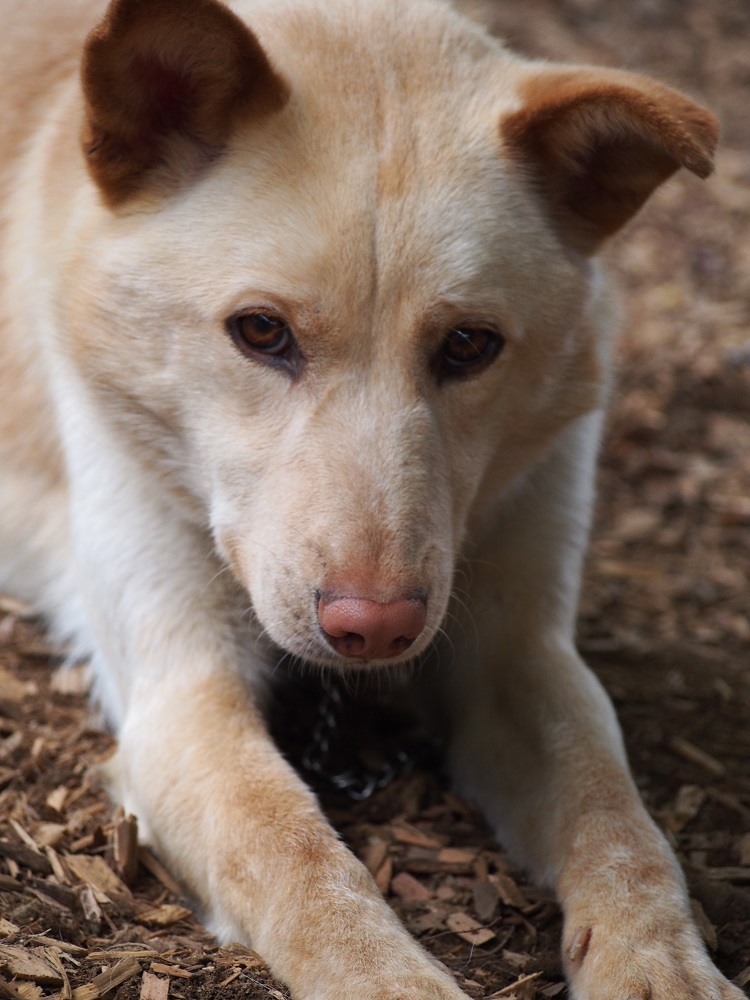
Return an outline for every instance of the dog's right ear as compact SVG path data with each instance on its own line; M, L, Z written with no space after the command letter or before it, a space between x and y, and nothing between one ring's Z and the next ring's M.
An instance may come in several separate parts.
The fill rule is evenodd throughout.
M239 18L216 0L113 0L102 23L90 34L84 50L82 80L86 112L83 145L89 171L110 208L118 206L150 184L165 190L179 185L220 154L237 122L248 117L266 115L282 108L288 98L288 88L274 70L257 39Z

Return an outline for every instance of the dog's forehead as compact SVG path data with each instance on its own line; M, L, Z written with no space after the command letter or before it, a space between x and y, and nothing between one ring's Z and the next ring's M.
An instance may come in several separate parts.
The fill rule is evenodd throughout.
M153 267L169 269L170 283L180 274L185 295L221 310L253 304L256 298L301 303L328 316L333 326L346 326L355 317L419 314L440 301L453 301L470 313L492 313L501 301L505 312L519 316L535 297L525 278L564 264L519 171L502 149L500 117L517 109L518 60L472 24L435 0L341 0L288 7L285 0L259 6L254 2L237 8L258 33L275 66L289 84L291 97L287 108L263 121L250 121L237 131L224 158L184 197L170 205L154 227Z
M293 52L285 52L292 95L289 108L264 123L248 123L236 136L226 157L184 203L192 217L191 234L207 222L205 247L221 232L221 251L204 256L203 269L210 287L241 300L243 285L311 303L343 300L351 307L371 307L374 297L402 299L417 288L424 299L471 297L479 308L482 295L495 295L501 275L524 265L521 256L551 257L555 249L526 192L524 180L501 149L500 114L515 107L514 58L495 45L484 49L468 25L469 41L462 51L446 53L446 41L432 25L410 60L408 40L394 34L385 59L383 38L368 57L345 63L345 78L323 79L315 87L309 52L300 71ZM327 55L321 51L316 64L321 74ZM180 205L173 214L179 226ZM283 60L280 46L274 59Z

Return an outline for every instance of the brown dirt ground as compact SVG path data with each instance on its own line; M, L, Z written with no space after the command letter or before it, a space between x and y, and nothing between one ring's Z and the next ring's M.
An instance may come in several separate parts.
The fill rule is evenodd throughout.
M706 185L682 176L665 187L611 252L629 301L629 319L621 337L619 378L602 462L600 499L580 618L580 645L610 691L622 719L635 773L647 804L671 836L687 871L699 921L719 966L742 987L750 982L750 627L747 608L750 564L750 160L750 9L745 0L639 0L617 5L598 0L528 0L524 5L478 0L499 32L521 52L643 69L702 98L724 121L724 141L716 175ZM218 949L153 858L143 853L127 888L114 874L113 833L127 833L127 822L116 824L91 767L112 745L89 720L76 675L51 675L54 654L23 610L6 600L0 610L0 996L30 1000L49 995L88 1000L109 994L121 1000L186 1000L287 995L253 952L241 946ZM555 996L563 990L558 957L559 913L553 901L513 869L478 817L427 770L415 769L360 804L325 792L324 803L343 836L376 872L380 884L409 927L453 971L471 997L492 996L505 989L520 1000ZM487 932L472 943L455 932L478 924Z

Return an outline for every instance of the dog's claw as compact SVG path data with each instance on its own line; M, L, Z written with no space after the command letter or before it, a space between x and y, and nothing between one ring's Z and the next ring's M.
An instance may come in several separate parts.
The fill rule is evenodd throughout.
M723 976L710 960L697 937L689 928L682 934L668 935L661 941L650 940L639 942L629 939L622 926L615 925L605 933L603 929L582 928L576 931L570 944L564 951L571 983L571 994L574 1000L746 1000L743 993Z
M567 949L566 953L567 961L572 965L579 965L583 960L587 952L591 938L592 930L590 927L580 927L575 933L571 942ZM633 1000L633 998L627 998L627 1000Z

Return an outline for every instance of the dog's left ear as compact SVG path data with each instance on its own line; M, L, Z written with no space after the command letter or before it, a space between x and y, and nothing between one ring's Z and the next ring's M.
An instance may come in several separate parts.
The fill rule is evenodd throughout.
M501 133L511 156L530 171L552 211L553 218L564 238L587 255L596 251L603 240L624 225L635 214L657 186L682 166L704 179L713 169L712 158L718 139L718 124L711 114L682 95L647 78L629 72L591 68L571 69L550 66L536 69L521 89L522 108L502 120Z
M108 205L113 208L148 187L167 192L180 184L221 153L235 125L245 117L266 115L283 107L289 97L286 83L276 74L256 37L236 15L216 0L113 0L101 24L90 35L85 46L81 73L86 115L83 145L88 168Z

